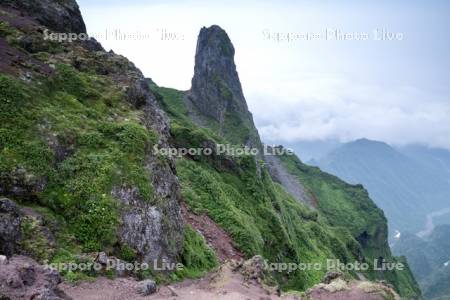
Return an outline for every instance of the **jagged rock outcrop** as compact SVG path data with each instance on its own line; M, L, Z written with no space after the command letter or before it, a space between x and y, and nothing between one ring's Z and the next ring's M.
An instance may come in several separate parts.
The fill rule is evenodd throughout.
M195 65L194 74L191 91L194 101L200 111L206 115L211 117L220 122L224 119L224 115L229 108L242 113L247 113L248 109L244 97L234 61L235 50L226 32L218 26L214 25L208 28L203 27L199 33L195 58Z
M190 112L191 119L199 125L217 130L219 134L223 136L233 143L257 148L263 153L261 141L245 100L234 60L235 50L226 32L216 24L208 28L204 27L200 30L198 38L195 59L194 75L192 81L192 86L185 99ZM270 174L274 180L282 185L297 200L312 207L314 202L307 194L297 178L288 173L284 166L280 163L276 156L264 156ZM263 158L262 154L258 158Z
M75 0L65 0L61 1L47 0L3 0L0 4L11 7L27 14L38 21L41 24L56 32L69 33L86 33L86 27L80 12L78 5Z
M192 119L201 126L208 127L219 127L219 133L231 140L233 143L246 145L254 147L260 147L260 142L258 134L254 125L252 116L248 109L243 93L241 85L234 61L235 50L226 32L217 25L214 25L208 28L203 27L199 33L195 58L195 62L194 75L192 79L192 86L185 99L188 105Z
M141 199L135 189L127 187L118 187L113 190L113 194L125 207L122 211L122 225L119 230L121 242L130 246L137 251L141 258L147 262L164 259L174 261L182 248L183 240L183 221L181 215L179 184L175 174L175 166L172 158L162 161L153 153L149 150L146 156L145 167L151 177L155 195L158 200L159 205L150 205L145 199ZM139 71L139 76L126 89L126 100L144 111L143 124L150 130L155 131L158 135L158 147L163 148L169 147L168 141L170 136L168 120L164 113L158 106L155 97L150 90L147 81Z

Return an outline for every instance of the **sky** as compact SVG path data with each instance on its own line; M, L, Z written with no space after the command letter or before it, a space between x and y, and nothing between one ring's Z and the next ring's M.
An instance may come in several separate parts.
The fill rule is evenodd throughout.
M89 34L97 37L104 47L127 57L159 85L184 90L189 89L194 67L194 58L197 35L201 27L216 24L226 30L236 50L235 59L245 96L263 141L269 143L293 143L301 141L334 140L345 142L364 137L397 145L416 143L450 149L450 26L450 1L440 1L356 1L212 1L176 0L156 1L78 0ZM128 38L117 38L117 32L128 34Z

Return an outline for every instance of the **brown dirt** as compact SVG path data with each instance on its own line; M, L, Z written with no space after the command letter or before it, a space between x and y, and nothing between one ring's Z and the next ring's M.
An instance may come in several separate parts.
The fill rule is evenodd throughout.
M81 300L122 300L137 299L160 300L166 299L195 300L209 300L213 299L234 300L247 300L254 299L258 300L281 299L299 299L293 296L289 296L279 297L261 287L257 282L253 281L246 283L242 275L238 272L234 272L229 265L223 265L220 270L201 279L195 280L186 280L180 283L169 286L164 286L160 287L159 291L153 295L144 297L137 292L139 284L138 282L128 278L121 278L113 280L105 278L99 278L93 282L85 282L78 285L73 285L66 283L61 284L60 287L65 293L74 299Z
M318 206L318 200L314 192L311 191L310 193L311 199L312 200L311 203L312 207L316 208L317 210Z
M182 213L185 223L189 224L198 231L204 236L207 242L215 251L217 256L221 262L232 259L236 260L240 260L244 258L243 253L238 250L234 245L232 238L209 217L206 215L197 215L193 213L189 210L184 202L182 204Z

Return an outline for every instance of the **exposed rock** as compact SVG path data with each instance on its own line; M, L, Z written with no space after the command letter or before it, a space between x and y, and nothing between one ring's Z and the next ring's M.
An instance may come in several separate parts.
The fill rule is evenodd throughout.
M332 281L343 276L343 273L339 272L327 272L324 278L323 277L322 283L328 284Z
M235 50L226 32L217 25L214 25L208 28L202 28L198 37L195 59L194 75L192 81L192 86L185 99L189 108L192 119L201 126L209 127L211 122L207 119L212 119L220 125L219 133L231 139L233 143L242 144L253 147L260 147L260 143L259 136L253 122L253 118L248 109L243 93L234 61ZM242 131L242 135L235 137L234 134ZM233 128L228 127L232 123Z
M55 247L55 239L53 233L45 222L43 217L30 208L21 208L12 200L5 198L0 198L0 253L4 254L8 257L17 254L28 255L40 261L47 259L52 255Z
M163 182L164 178L173 176L165 170L159 170L162 177L158 177L157 180L161 180L156 186L155 192L165 201L159 205L151 205L148 200L141 199L136 188L121 187L113 189L113 196L120 200L123 204L123 208L121 212L122 218L122 225L119 229L119 238L121 243L129 246L136 251L140 259L151 264L156 260L167 259L172 262L181 250L183 238L183 231L181 214L177 196L178 190L169 191L164 190L167 188L179 188L175 185L170 186L170 182ZM156 167L149 170L155 171ZM164 186L166 183L168 187Z
M246 261L244 261L241 267L241 272L245 279L248 280L252 280L263 279L264 277L264 267L265 265L263 257L259 255L257 255Z
M111 193L121 204L121 225L118 231L118 244L126 244L136 251L138 259L142 259L148 262L157 259L175 260L183 246L183 225L179 202L180 196L178 180L175 175L175 166L173 160L160 161L158 157L153 156L150 150L144 162L150 176L155 193L154 199L141 199L135 187L116 186ZM142 123L150 130L157 133L159 145L167 147L170 134L168 121L150 90L147 81L140 70L126 58L111 51L107 53L96 40L91 39L87 41L57 42L56 47L57 51L41 58L49 68L60 63L70 64L80 71L105 75L113 81L118 91L123 91L123 99L143 111ZM48 44L43 43L45 26L53 31L62 32L84 33L86 30L77 5L74 0L57 1L53 0L34 1L28 0L6 0L0 6L9 12L4 15L13 21L18 20L27 24L27 29L20 43L30 52L20 51L21 55L32 57L30 53L45 50ZM22 198L33 198L44 189L46 182L44 178L38 178L23 168L9 174L0 174L0 194L9 195ZM60 162L73 153L73 149L70 135L67 144L61 142L51 131L44 128L41 132L49 147L53 150L56 164ZM0 64L0 71L7 70L11 73L16 70L11 67L15 62L12 58L5 62L1 52L2 60ZM8 47L4 56L8 59L10 50ZM25 72L29 69L20 67L20 72ZM0 52L4 49L0 46ZM155 200L151 206L151 200Z
M69 299L65 294L58 289L58 284L62 281L57 271L37 264L33 259L23 256L14 256L7 261L9 262L0 268L0 295L7 299L45 299L50 300Z
M9 173L0 173L0 194L8 196L12 196L24 198L30 198L34 197L37 193L42 192L46 184L46 179L44 178L35 176L34 174L23 168L16 168L15 170Z
M93 253L89 254L85 254L80 257L82 260L89 261L94 257L95 257L94 261L100 264L103 267L95 271L100 275L110 274L111 271L114 272L115 276L120 277L130 276L133 272L131 270L127 270L126 266L127 262L124 261L113 256L109 256L104 252L98 252L97 254Z
M102 46L95 38L91 37L89 39L85 40L84 39L81 43L84 48L89 51L105 51L105 50Z
M296 176L290 174L279 158L275 155L265 155L264 158L268 170L273 180L281 184L289 194L302 203L307 205L310 207L314 207L314 202L312 198L308 195L304 187Z
M0 4L7 6L9 6L27 13L43 25L57 32L72 33L86 33L86 28L78 6L75 0L53 1L55 0L41 0L37 1L33 0L5 0Z
M147 263L163 256L162 237L162 213L156 206L152 206L147 202L139 197L137 188L129 188L123 187L114 189L113 196L120 200L125 208L121 211L123 224L119 229L119 235L121 242L128 245L137 251L137 252Z
M156 260L167 259L170 263L175 261L183 246L183 220L181 215L180 198L180 187L175 172L175 163L171 157L163 161L150 150L146 154L145 166L151 178L156 204L151 205L147 199L140 199L136 189L120 188L119 198L127 207L123 212L124 225L121 230L121 239L138 252L147 263ZM169 147L170 128L168 118L158 105L155 97L148 88L149 81L140 76L135 82L130 85L135 87L136 96L141 99L134 103L143 103L144 116L142 120L147 129L157 133L158 139L157 143L160 148L165 148ZM137 232L140 236L136 237Z
M19 208L16 203L10 200L5 198L1 198L0 201L0 253L10 256L18 251L19 246L19 242L21 239L21 230L22 214Z
M28 52L31 53L44 52L48 51L50 47L48 42L43 39L39 34L35 33L33 34L29 34L24 36L20 38L19 43L20 46Z
M148 83L145 79L140 79L133 83L133 85L127 88L126 93L126 100L134 106L134 107L139 108L141 107L150 99L154 101L154 97L155 96L151 95L150 89ZM153 99L150 98L153 97Z
M4 265L8 263L8 260L6 256L4 255L0 255L0 265Z
M396 292L392 288L380 283L365 281L359 281L353 280L348 282L342 278L340 272L333 272L333 274L328 274L324 279L324 282L317 284L306 292L307 299L324 300L339 299L362 300L381 300L390 299L399 300L400 298Z
M139 287L139 291L142 295L147 296L153 294L157 291L157 286L154 280L145 280L141 282Z
M103 265L107 265L108 261L108 257L105 252L99 252L97 256L96 261Z
M214 25L209 28L202 28L198 37L195 59L195 65L194 74L191 91L194 103L200 111L206 115L211 117L220 122L224 118L224 114L230 105L234 107L232 108L244 113L248 111L234 61L235 50L226 32L218 26Z

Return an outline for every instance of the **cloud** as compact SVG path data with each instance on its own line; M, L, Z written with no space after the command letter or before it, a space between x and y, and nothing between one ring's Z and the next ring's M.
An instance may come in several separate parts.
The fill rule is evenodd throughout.
M446 1L432 6L416 1L385 2L376 5L361 1L347 1L336 3L332 1L288 1L265 3L253 1L235 4L197 0L152 1L132 0L133 5L115 0L106 6L93 1L79 0L89 32L102 32L106 29L150 33L151 39L131 41L127 40L100 39L105 48L127 56L149 77L160 85L184 90L189 89L192 76L197 33L203 25L219 24L227 31L236 49L236 63L247 100L263 139L268 142L290 142L331 138L346 141L362 137L384 141L394 144L417 143L450 148L450 117L449 110L450 80L448 75L450 44L446 38L450 33L450 23L447 13L449 5ZM405 34L401 41L313 41L279 42L264 39L263 31L287 33L321 32L327 28L341 29L347 32L371 32L375 27ZM161 29L184 35L182 40L161 39Z
M266 142L287 142L335 139L344 142L363 137L377 140L381 140L394 144L422 143L440 147L450 148L450 123L448 119L450 112L450 104L448 100L430 91L425 91L409 86L387 86L367 84L353 80L325 75L318 75L292 82L286 82L276 83L261 90L247 93L247 99L262 137Z

